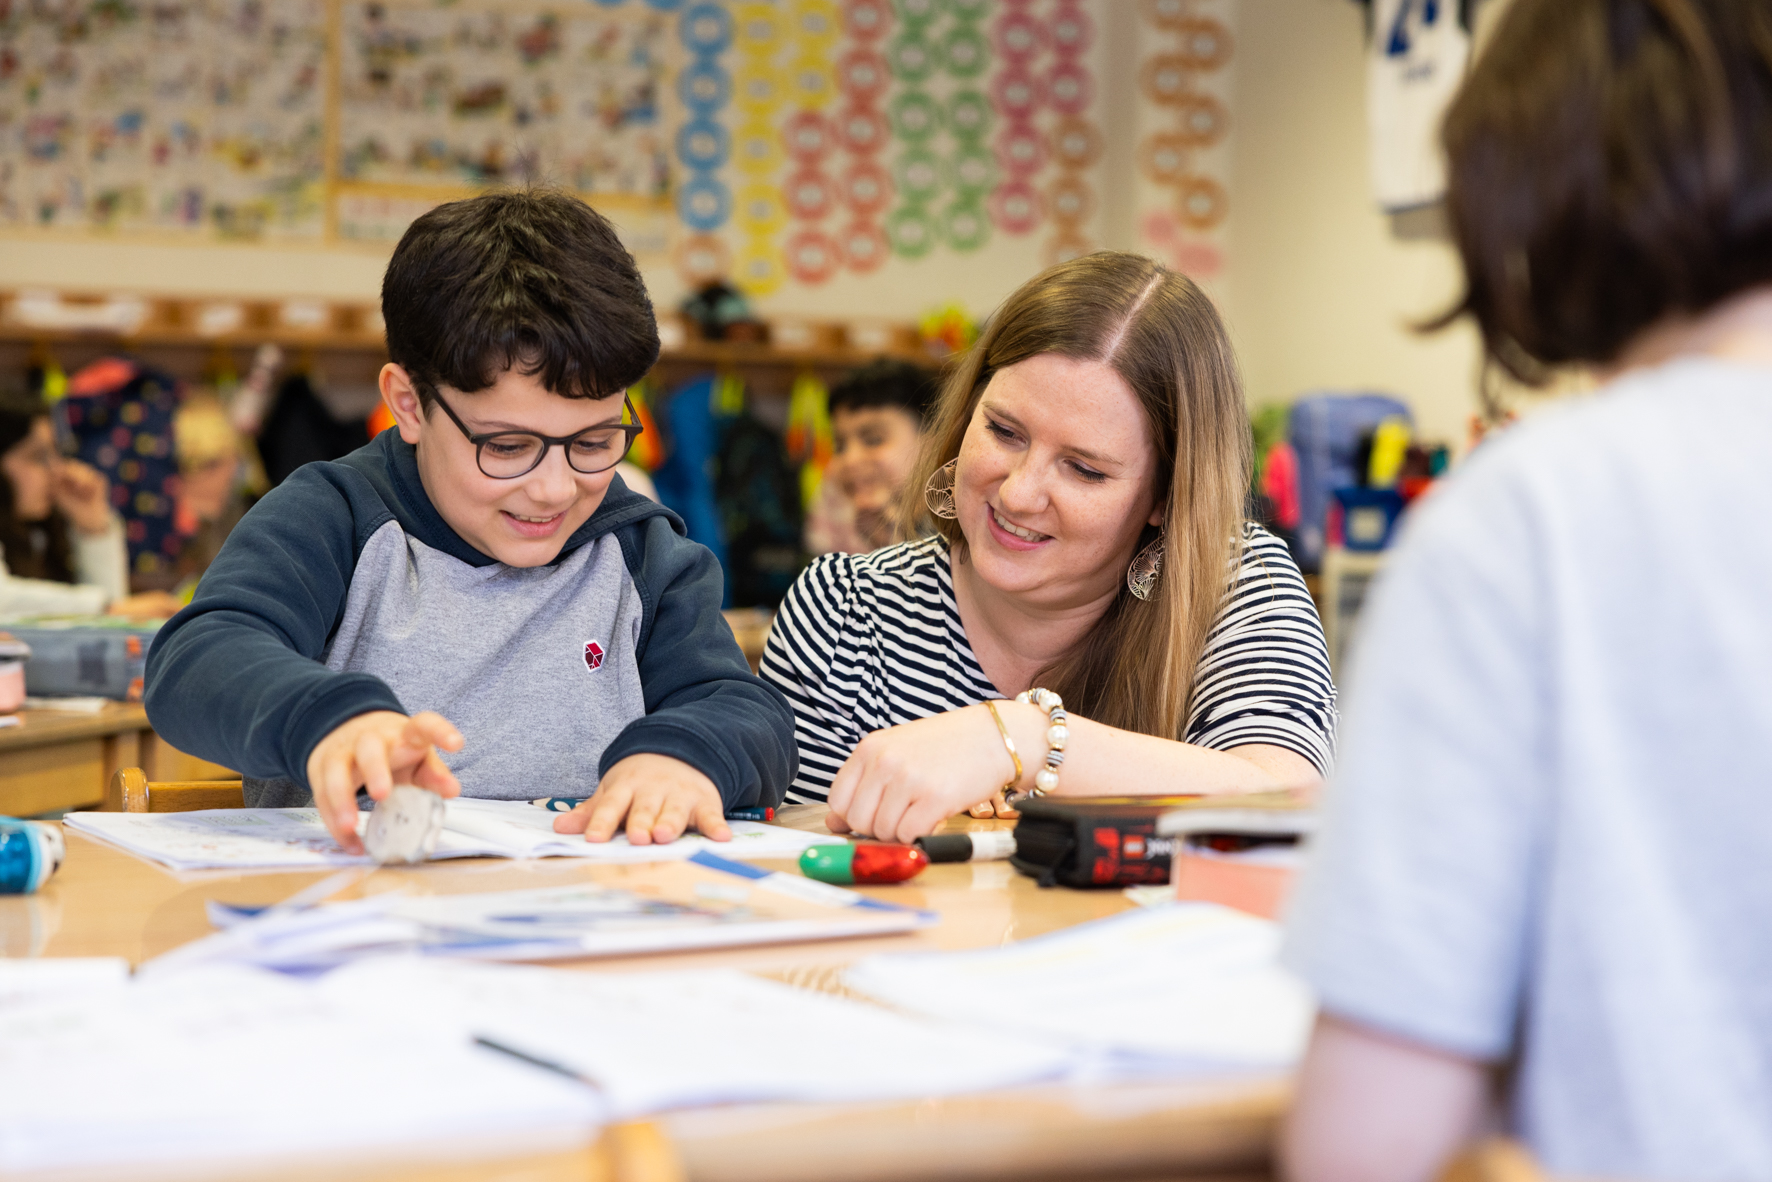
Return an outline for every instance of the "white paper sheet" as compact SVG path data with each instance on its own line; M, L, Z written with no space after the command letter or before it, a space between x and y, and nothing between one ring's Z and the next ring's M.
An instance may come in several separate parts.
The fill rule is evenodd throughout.
M453 833L513 852L513 856L570 856L611 863L633 863L685 859L705 850L726 858L743 859L795 858L809 846L845 842L846 838L829 834L817 834L758 822L730 821L732 841L720 842L692 833L664 845L631 846L622 832L606 843L586 842L582 836L556 834L552 825L561 815L525 802L457 798L450 801L445 823L447 833Z
M120 957L0 957L0 1009L44 999L64 999L83 994L100 994L123 988L127 984L130 974L129 961Z
M340 994L248 969L215 967L139 981L105 996L102 1006L80 998L0 1009L0 1176L36 1170L180 1164L196 1174L205 1163L406 1148L419 1154L441 1142L511 1138L507 1151L589 1142L605 1108L595 1091L473 1045L455 1025L430 1027L384 1018L407 1005L402 995Z
M413 1020L484 1036L596 1081L617 1120L687 1106L733 1102L882 1100L934 1096L1031 1083L1060 1076L1072 1060L1062 1049L1030 1039L908 1017L882 1008L727 971L608 974L383 958L344 968L324 978L321 989L342 1000L399 997Z
M1212 903L1174 903L1136 910L1002 947L968 952L887 954L864 959L846 973L845 982L853 989L912 1012L1032 1033L1103 1058L1106 1069L1201 1070L1285 1068L1300 1057L1314 1016L1314 1004L1304 984L1278 965L1279 925Z
M107 841L176 870L327 867L372 864L368 858L344 853L335 843L313 808L287 809L225 809L159 814L76 812L62 818L69 828ZM808 846L846 840L833 835L821 835L755 822L731 821L732 841L719 843L692 833L665 845L631 846L623 833L606 843L587 842L581 836L556 834L551 826L559 815L521 801L449 800L444 829L433 859L472 857L575 857L601 863L626 864L687 859L704 849L734 859L794 858ZM367 826L367 813L359 815L359 833Z
M390 892L344 902L312 905L343 888L358 871L345 870L270 908L240 907L213 900L206 905L216 933L174 949L142 965L143 974L163 974L205 964L228 963L295 973L317 973L372 955L411 954L489 961L551 960L895 934L938 922L936 913L879 903L856 892L779 872L764 873L721 859L693 859L686 865L658 866L647 882L621 886L590 881L537 889L437 895Z
M310 868L371 863L369 859L342 852L321 823L316 809L227 809L159 814L80 812L65 814L63 824L74 831L103 839L137 855L178 870L222 868Z

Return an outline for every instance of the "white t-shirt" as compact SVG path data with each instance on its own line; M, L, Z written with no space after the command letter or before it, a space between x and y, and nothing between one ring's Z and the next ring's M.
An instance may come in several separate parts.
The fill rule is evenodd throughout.
M1515 1126L1552 1174L1700 1180L1772 1179L1772 648L1772 370L1690 358L1630 376L1595 397L1548 410L1483 448L1415 515L1368 603L1348 679L1339 771L1328 793L1327 825L1290 916L1288 959L1317 988L1324 1011L1472 1059L1516 1062L1509 1095Z

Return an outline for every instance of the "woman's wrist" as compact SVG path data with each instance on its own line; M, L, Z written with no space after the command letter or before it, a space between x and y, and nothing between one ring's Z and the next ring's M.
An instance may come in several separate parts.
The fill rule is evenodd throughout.
M1022 773L1014 786L1015 792L1026 793L1033 787L1035 775L1041 766L1046 747L1045 735L1048 724L1046 715L1037 705L1009 700L997 704L1021 755Z

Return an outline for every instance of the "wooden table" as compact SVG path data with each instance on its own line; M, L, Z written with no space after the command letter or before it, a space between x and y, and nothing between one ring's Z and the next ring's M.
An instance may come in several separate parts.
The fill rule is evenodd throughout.
M342 1176L388 1179L465 1177L706 1179L712 1182L869 1182L890 1179L1211 1179L1269 1178L1269 1142L1286 1097L1287 1081L1270 1077L1076 1089L1052 1086L955 1098L884 1104L738 1106L678 1113L654 1123L617 1129L584 1153L493 1163L477 1174L462 1166L406 1166L394 1173L348 1170ZM265 903L282 899L321 876L319 872L174 875L103 844L68 833L69 860L38 896L0 898L0 949L11 955L120 955L136 963L208 933L204 902ZM1044 891L1000 862L935 866L906 886L868 889L880 898L941 913L939 925L906 935L713 952L573 962L567 967L603 971L728 966L839 994L842 968L869 953L995 946L1119 912L1130 905L1119 892ZM547 886L591 879L619 883L632 869L555 860L523 862L470 861L378 870L367 884L374 893L398 885L424 894ZM624 1137L644 1143L646 1167L636 1172L614 1167ZM821 808L788 809L780 820L802 826L817 824ZM955 819L954 829L1007 824ZM858 1062L883 1048L857 1047Z
M19 725L0 729L0 815L21 816L104 804L111 776L119 767L140 766L151 780L196 780L237 778L237 773L177 750L154 733L139 703L111 702L96 713L34 709L18 711Z
M0 815L21 816L102 805L112 774L120 767L141 766L151 780L195 780L233 777L227 769L179 752L153 733L142 705L112 701L96 713L47 710L20 710L20 725L0 728Z

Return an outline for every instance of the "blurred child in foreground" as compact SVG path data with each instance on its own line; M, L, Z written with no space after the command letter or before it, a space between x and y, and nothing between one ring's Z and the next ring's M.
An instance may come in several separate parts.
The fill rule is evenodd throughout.
M807 546L814 553L870 551L902 540L895 510L917 459L927 414L937 391L934 379L925 369L907 362L880 360L856 371L831 390L829 400L834 450L819 500L808 515Z
M1316 989L1322 1009L1283 1146L1290 1176L1305 1180L1428 1180L1484 1125L1499 1118L1558 1177L1772 1179L1772 798L1759 745L1772 730L1772 539L1764 520L1772 498L1772 6L1761 0L1515 0L1445 121L1451 223L1468 282L1458 313L1474 317L1492 362L1529 381L1562 364L1595 366L1607 383L1597 396L1548 409L1482 448L1414 518L1368 604L1349 677L1341 759L1328 796L1328 824L1291 916L1289 958Z

